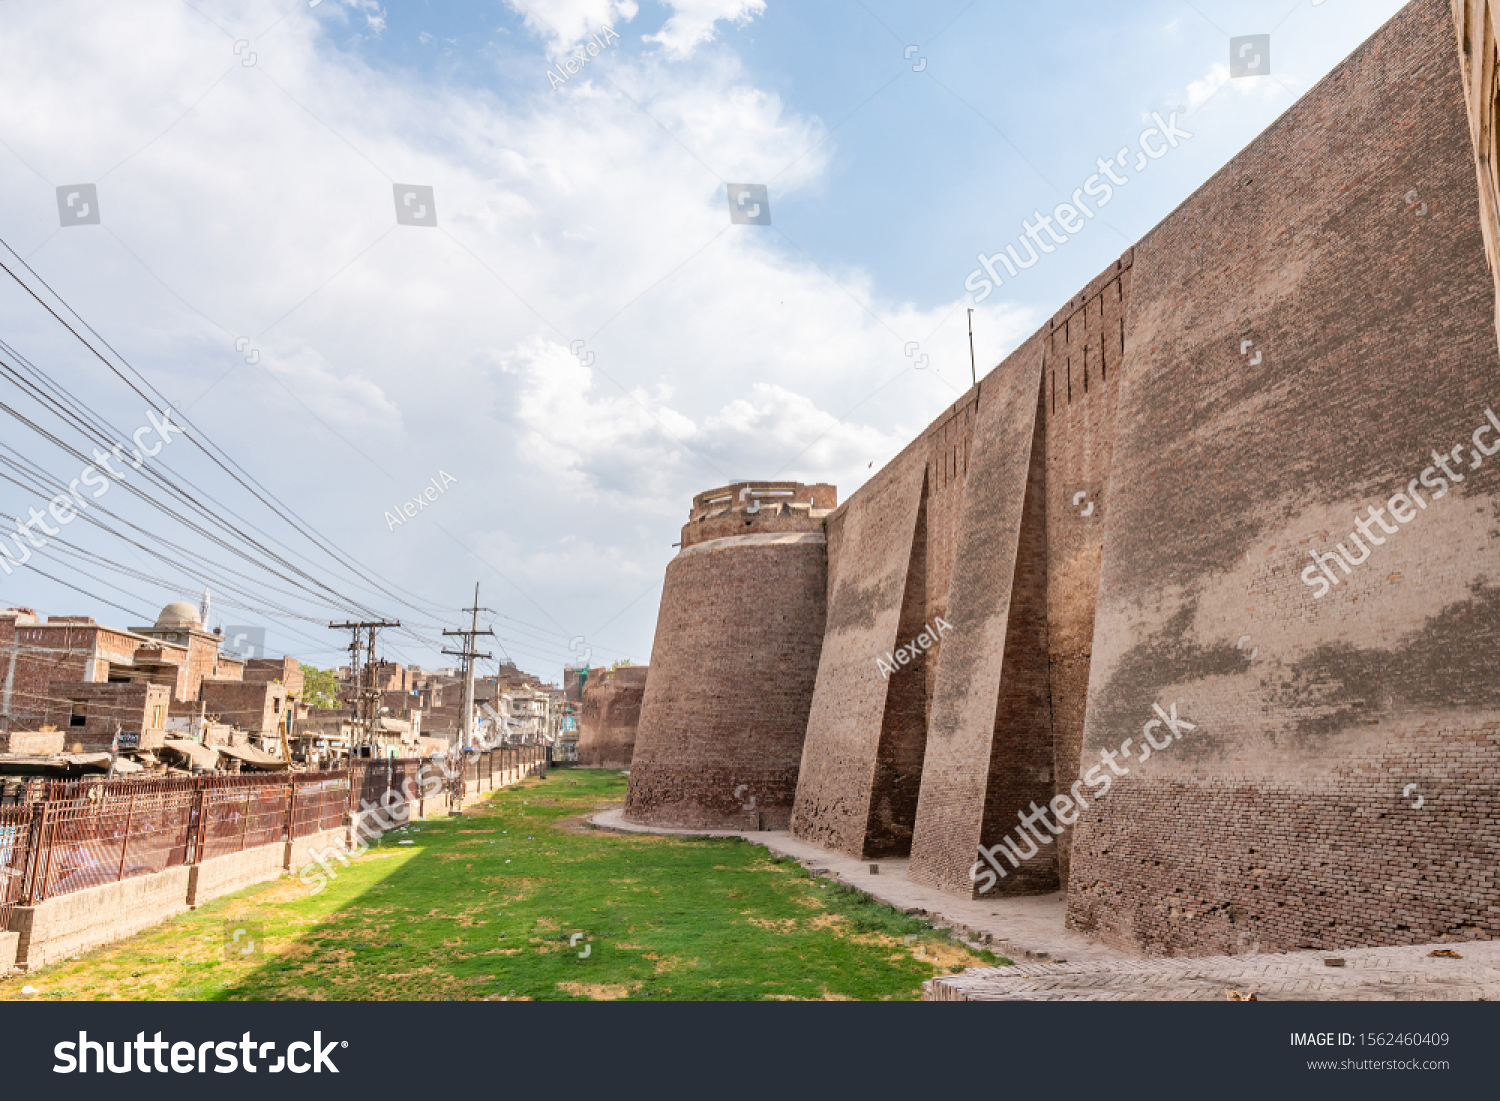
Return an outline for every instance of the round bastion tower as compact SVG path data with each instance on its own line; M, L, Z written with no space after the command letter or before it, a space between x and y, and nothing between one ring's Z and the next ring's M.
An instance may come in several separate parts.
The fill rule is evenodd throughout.
M836 487L785 482L739 482L697 495L682 535L680 552L668 565L631 766L624 816L630 822L671 827L786 829L789 824L825 626L827 559L824 519L836 506Z

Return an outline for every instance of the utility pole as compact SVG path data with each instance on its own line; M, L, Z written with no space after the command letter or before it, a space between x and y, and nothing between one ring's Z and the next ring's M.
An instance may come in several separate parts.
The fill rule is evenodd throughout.
M977 370L975 364L975 359L972 328L972 318L973 308L968 308L968 320L969 340L971 352L971 382L977 386Z
M450 813L462 814L462 787L465 764L464 753L472 739L475 690L475 667L477 658L490 659L492 654L478 654L474 648L476 636L494 634L492 629L479 630L477 626L477 615L480 610L494 611L478 606L479 586L476 582L474 607L461 610L471 612L471 626L469 630L443 631L443 635L463 637L465 645L461 651L442 650L443 654L459 656L463 659L464 688L459 741L455 748L456 768L454 779L455 798Z
M357 741L351 748L351 760L356 754L357 747L369 746L372 757L378 742L380 693L375 683L375 640L377 629L402 626L399 621L355 622L331 623L328 629L352 631L351 651L351 679L354 695L354 723Z

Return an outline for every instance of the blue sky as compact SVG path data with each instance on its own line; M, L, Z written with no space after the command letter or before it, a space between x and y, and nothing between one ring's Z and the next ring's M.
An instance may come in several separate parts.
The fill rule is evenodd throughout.
M569 656L648 657L662 573L693 494L736 477L833 481L844 499L969 385L965 278L1021 233L1022 220L1067 200L1107 158L1175 108L1188 138L1136 171L1082 230L977 305L974 324L981 374L1197 187L1401 7L1390 0L1037 4L746 0L459 2L141 0L126 12L101 0L0 0L0 236L208 435L279 498L270 508L186 445L153 460L200 485L213 502L284 540L329 588L408 624L390 637L393 657L428 665L478 580L503 654L552 679ZM74 523L57 540L138 572L79 580L65 555L0 577L0 603L123 624L203 586L98 530ZM8 281L0 291L0 334L128 433L144 418L142 403ZM309 591L282 616L248 583L215 598L215 623L265 626L270 649L334 665L340 639L322 625L348 608ZM730 225L727 183L766 184L772 225ZM258 573L133 500L120 513L252 576ZM1230 37L1270 34L1269 75L1230 78ZM8 423L3 437L64 481L79 474L74 458ZM57 187L94 183L102 224L60 226ZM604 22L620 36L558 89L546 76ZM437 226L396 225L396 184L433 188ZM282 523L285 505L366 567L360 579ZM398 526L392 517L441 472L447 493ZM23 517L35 494L0 483L0 508ZM41 576L38 567L88 590L86 596Z

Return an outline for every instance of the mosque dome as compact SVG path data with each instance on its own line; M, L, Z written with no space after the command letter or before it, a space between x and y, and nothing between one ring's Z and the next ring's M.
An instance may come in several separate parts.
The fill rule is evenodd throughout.
M156 627L201 630L202 624L197 608L190 603L182 601L171 602L163 608L156 622Z

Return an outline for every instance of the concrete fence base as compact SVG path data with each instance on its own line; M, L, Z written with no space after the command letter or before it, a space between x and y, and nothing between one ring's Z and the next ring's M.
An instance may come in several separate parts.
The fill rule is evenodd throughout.
M10 919L10 931L19 934L15 966L28 971L77 955L108 943L125 938L188 910L188 888L194 869L190 866L178 866L161 872L136 877L51 898L32 906L15 906Z
M188 907L192 908L249 886L279 878L285 870L285 845L272 844L214 858L190 866L187 900Z
M351 848L350 827L340 827L300 838L286 844L284 866L290 874L296 875L298 870L315 861L315 855L325 850L331 848L346 852Z

